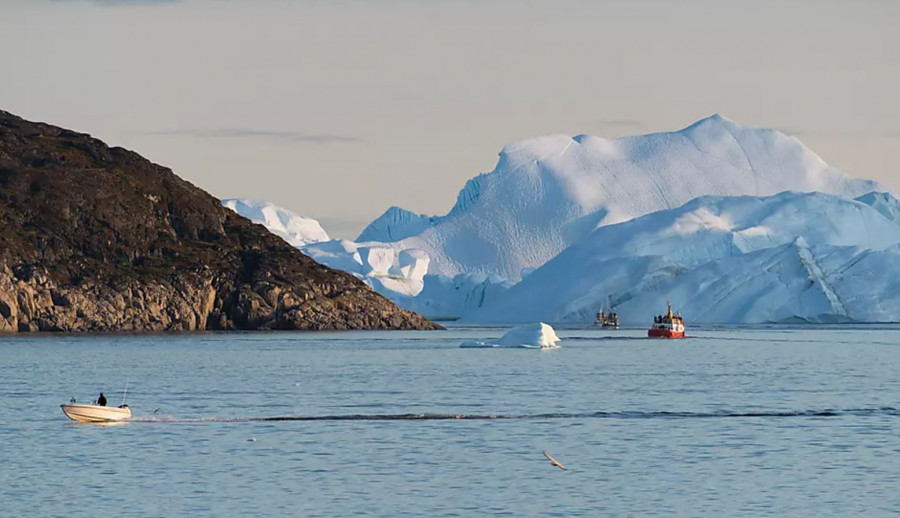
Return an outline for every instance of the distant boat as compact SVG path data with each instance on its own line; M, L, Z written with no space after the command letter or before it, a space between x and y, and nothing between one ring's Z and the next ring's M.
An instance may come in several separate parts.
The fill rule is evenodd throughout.
M600 311L597 314L595 319L594 326L618 329L619 325L618 316L614 308L610 308L610 313L605 313L601 305Z
M648 331L648 336L652 338L684 338L685 334L685 328L683 319L680 314L673 314L669 301L667 301L667 314L654 317L654 324Z
M60 405L66 416L75 421L85 423L99 423L125 420L132 416L131 411L127 404L116 407L91 404L68 403Z

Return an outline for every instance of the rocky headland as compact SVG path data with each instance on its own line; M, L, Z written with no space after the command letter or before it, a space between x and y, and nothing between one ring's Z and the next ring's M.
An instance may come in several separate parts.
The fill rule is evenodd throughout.
M45 124L30 122L0 110L0 296L0 332L76 331L135 331L139 332L213 330L436 329L440 327L415 313L402 310L351 275L322 266L262 227L221 206L217 199L174 174L170 169L152 163L130 150L108 146L91 136Z

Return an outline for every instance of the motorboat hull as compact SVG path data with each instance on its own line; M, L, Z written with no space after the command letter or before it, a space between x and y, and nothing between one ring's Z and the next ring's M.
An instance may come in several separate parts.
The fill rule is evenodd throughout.
M104 406L72 403L60 405L66 416L75 421L85 423L100 423L120 421L130 418L132 414L130 408L126 405L119 407Z

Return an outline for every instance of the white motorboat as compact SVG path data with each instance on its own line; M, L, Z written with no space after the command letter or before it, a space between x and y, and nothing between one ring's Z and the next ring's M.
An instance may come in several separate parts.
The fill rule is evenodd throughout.
M116 407L91 404L68 403L60 405L66 416L75 421L85 423L100 423L125 420L132 416L131 411L127 404Z
M117 407L97 404L96 401L90 404L79 404L73 397L69 403L60 405L66 416L75 421L83 423L107 423L128 420L132 415L131 411L126 402L126 397L128 386L127 381L126 383L122 398L122 404Z

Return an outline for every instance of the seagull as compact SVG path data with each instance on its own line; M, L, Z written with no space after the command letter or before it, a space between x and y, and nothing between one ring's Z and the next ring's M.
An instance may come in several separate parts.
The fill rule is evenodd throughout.
M550 461L552 465L559 468L563 470L567 470L567 468L551 456L547 451L543 451L543 455Z

